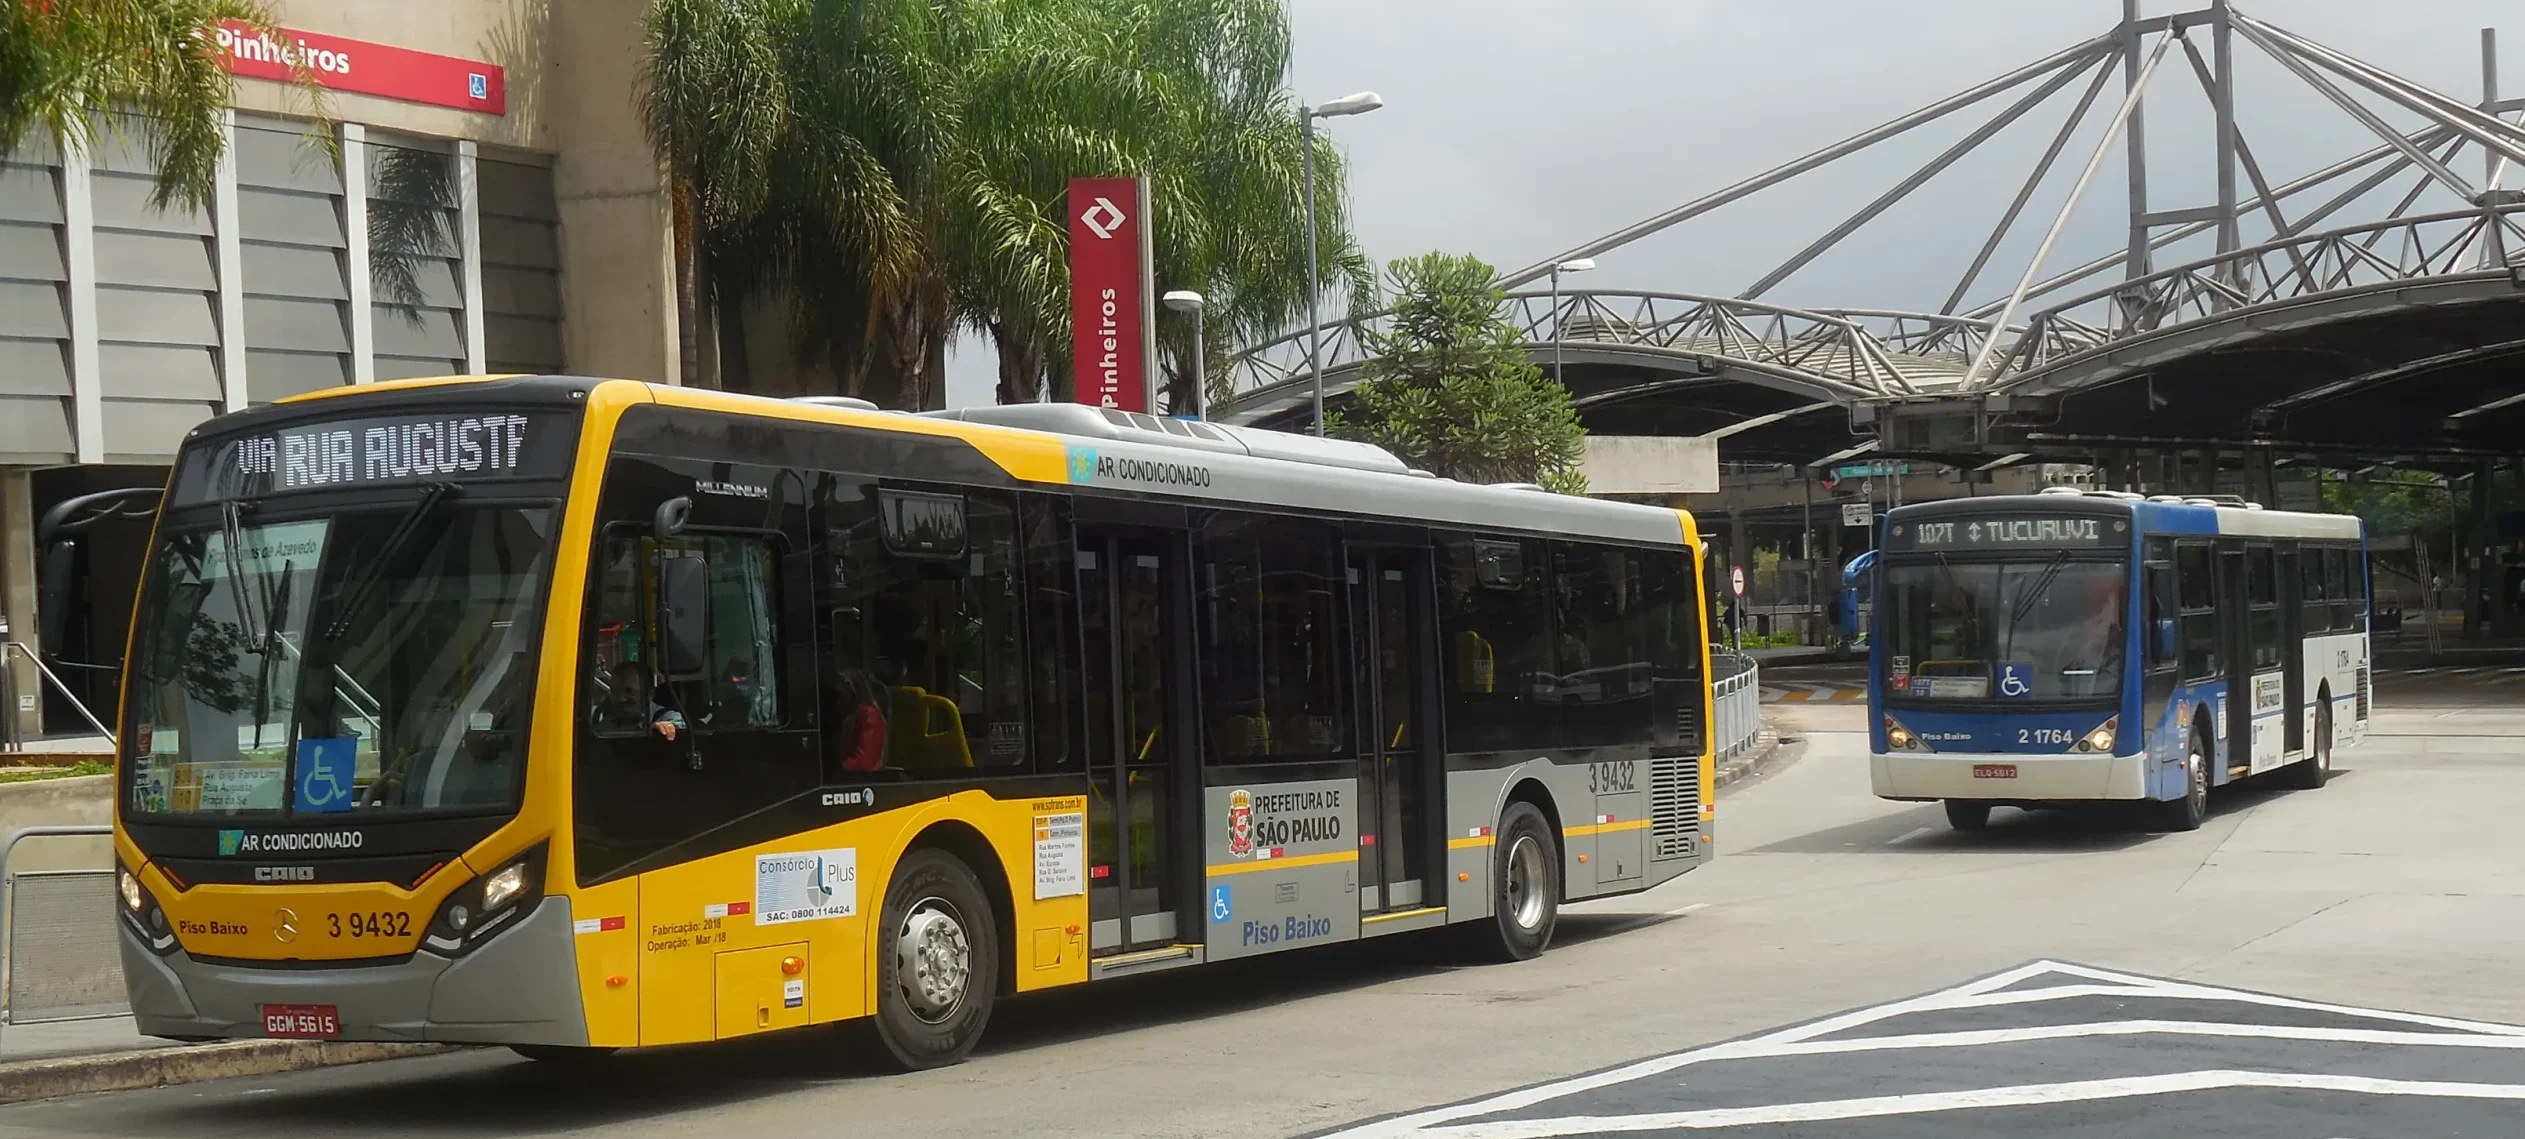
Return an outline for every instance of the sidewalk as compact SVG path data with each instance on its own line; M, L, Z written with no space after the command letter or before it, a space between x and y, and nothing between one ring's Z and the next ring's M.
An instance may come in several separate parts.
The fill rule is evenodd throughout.
M286 1072L449 1051L448 1045L355 1044L280 1040L244 1040L189 1044L142 1036L128 1016L86 1021L0 1026L0 1104Z
M140 1035L129 1015L102 1019L0 1026L0 1073L15 1063L73 1055L177 1047L175 1042Z

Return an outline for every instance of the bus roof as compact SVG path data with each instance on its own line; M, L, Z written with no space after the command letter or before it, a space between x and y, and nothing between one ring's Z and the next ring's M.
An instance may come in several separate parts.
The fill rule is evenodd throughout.
M1905 505L1888 512L1889 519L1902 521L1966 515L2043 514L2117 515L2130 517L2141 534L2189 534L2358 541L2364 538L2363 522L2357 515L2271 510L2234 496L2153 496L2056 488L2042 493L1949 499Z
M596 402L597 389L638 388L637 400L662 406L958 438L995 459L1023 452L1037 461L1000 463L1021 479L1180 498L1214 500L1662 545L1686 545L1698 540L1687 513L1676 509L1549 493L1531 485L1464 483L1412 469L1389 452L1366 443L1215 423L1180 420L1067 403L986 407L917 414L883 410L865 401L840 397L784 398L591 377L557 376L449 376L340 388L214 419L195 432L204 436L271 419L357 414L352 406L386 401L401 406L466 402L487 396L539 402L570 398Z

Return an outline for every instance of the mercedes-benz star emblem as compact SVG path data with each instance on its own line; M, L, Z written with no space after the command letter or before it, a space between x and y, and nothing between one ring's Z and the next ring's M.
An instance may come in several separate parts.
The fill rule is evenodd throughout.
M277 940L284 943L294 942L298 937L300 932L297 923L297 916L292 909L283 908L277 911L274 930L274 935Z

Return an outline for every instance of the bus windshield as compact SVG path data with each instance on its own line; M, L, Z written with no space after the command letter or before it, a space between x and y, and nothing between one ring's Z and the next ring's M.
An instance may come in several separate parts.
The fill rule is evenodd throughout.
M2121 692L2128 566L2119 562L2073 561L2059 556L2002 563L1917 561L1887 567L1879 621L1887 694L1914 699L2079 699L2112 697Z
M287 521L245 521L233 500L209 523L161 533L148 590L136 620L128 715L126 810L138 814L268 817L432 811L489 812L514 809L523 770L542 583L547 573L558 512L545 505L469 506L440 486L364 508Z

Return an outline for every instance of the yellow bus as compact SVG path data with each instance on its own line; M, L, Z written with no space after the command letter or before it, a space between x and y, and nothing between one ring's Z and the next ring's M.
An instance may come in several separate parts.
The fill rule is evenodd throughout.
M402 381L298 398L208 421L185 440L159 509L126 664L115 832L124 966L139 1028L170 1038L300 1037L497 1044L543 1059L860 1021L903 1068L953 1063L975 1045L997 998L1053 987L1447 925L1499 960L1539 953L1564 901L1647 889L1711 857L1710 699L1699 536L1681 511L1435 479L1368 445L1060 404L907 415L840 398L781 400L611 380L541 376Z

